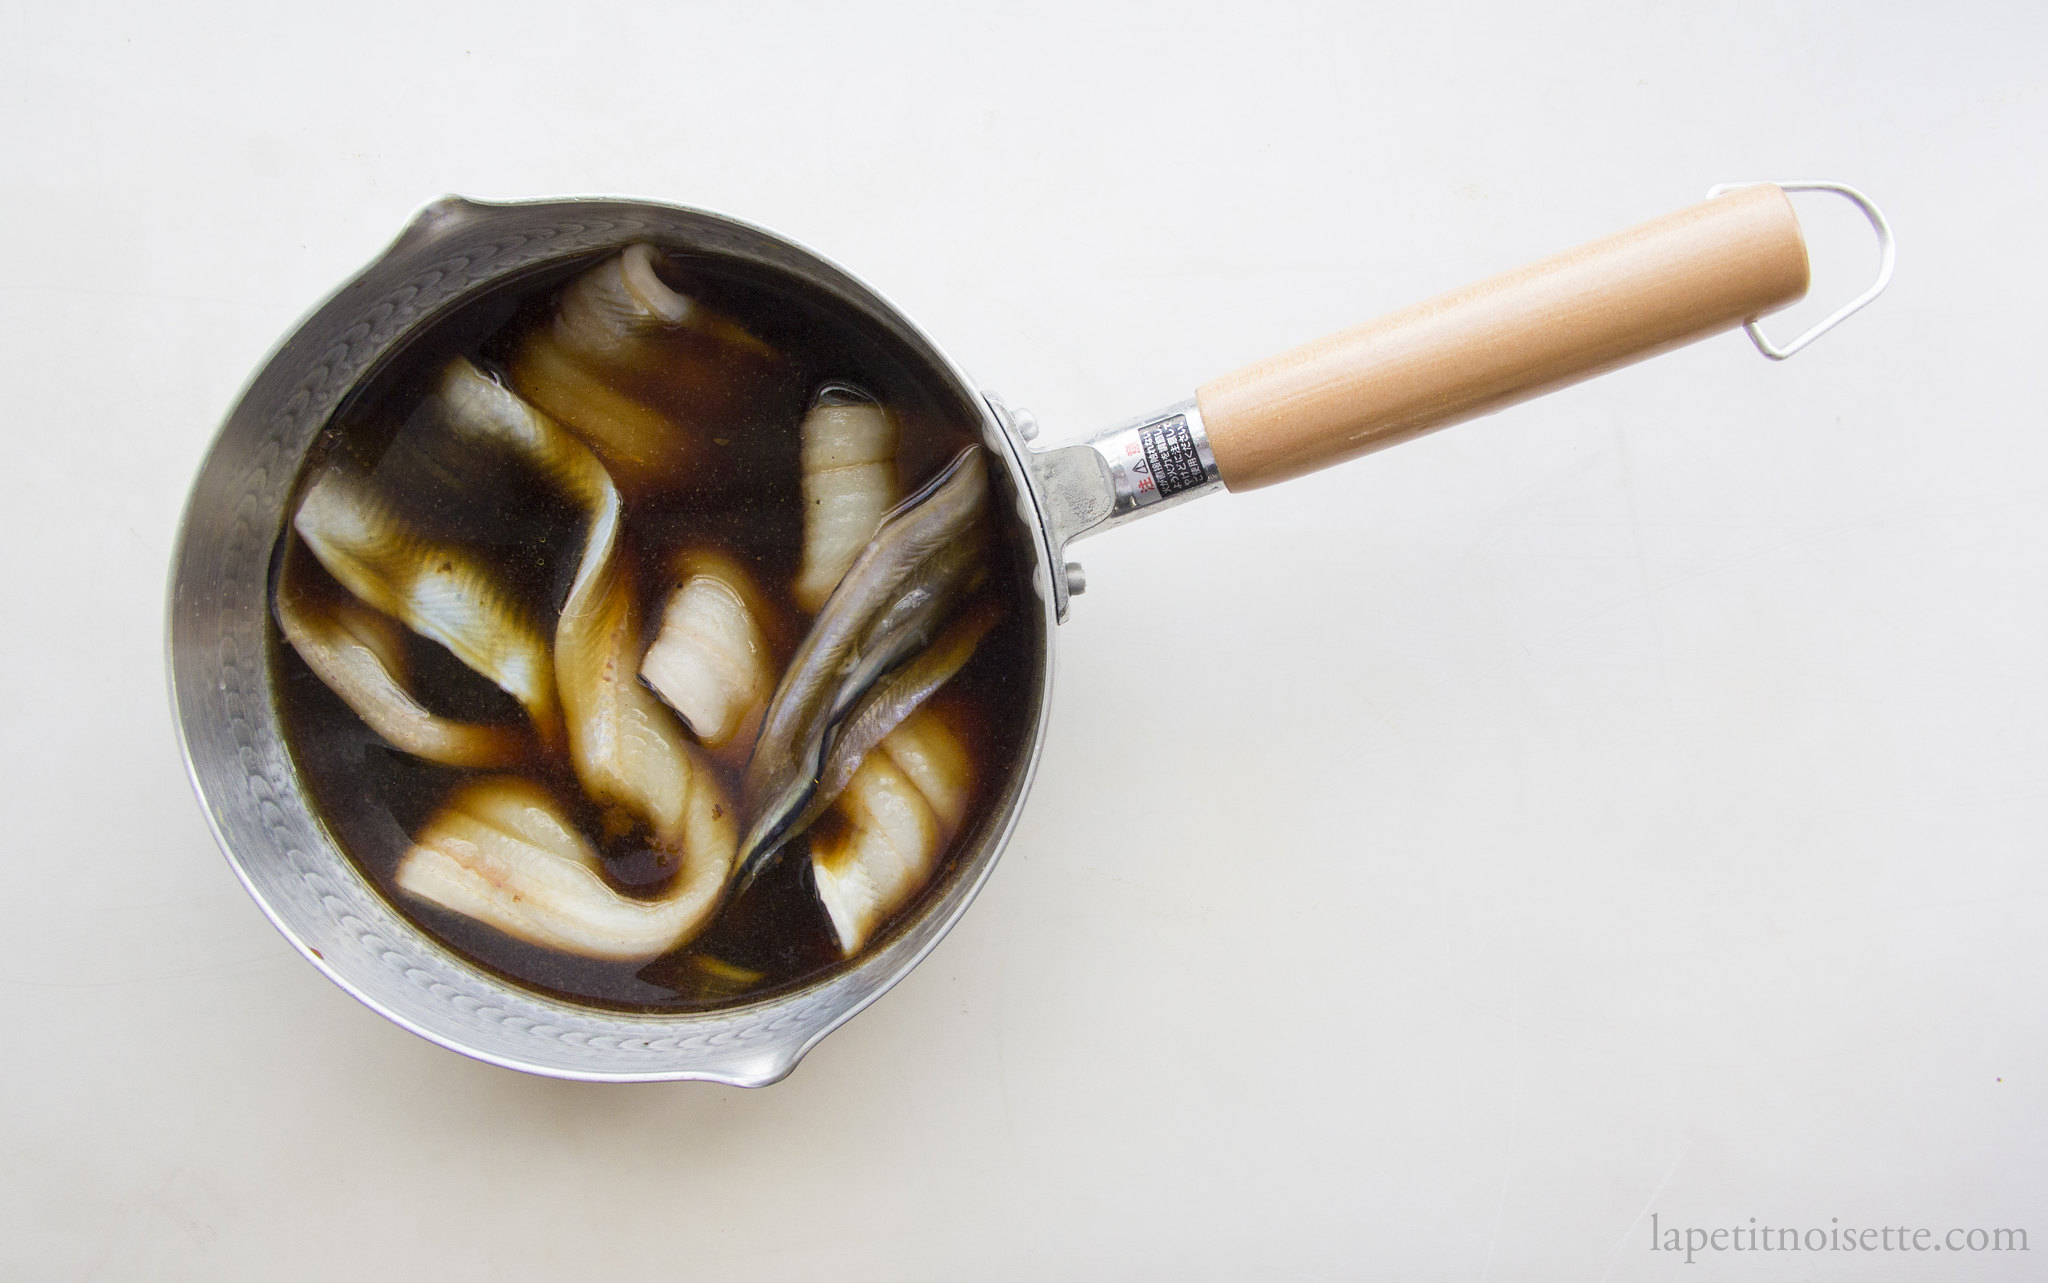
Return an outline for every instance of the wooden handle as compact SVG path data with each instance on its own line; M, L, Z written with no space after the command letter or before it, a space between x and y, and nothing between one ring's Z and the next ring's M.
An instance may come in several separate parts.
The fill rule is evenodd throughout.
M1631 229L1253 364L1199 387L1197 398L1218 468L1229 490L1243 490L1286 480L1502 407L1729 328L1798 300L1808 289L1809 270L1805 244L1789 201L1779 187L1746 187Z

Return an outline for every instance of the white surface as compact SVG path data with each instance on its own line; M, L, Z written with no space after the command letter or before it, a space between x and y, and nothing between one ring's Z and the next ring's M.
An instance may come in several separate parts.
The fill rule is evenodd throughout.
M12 1278L1352 1278L2022 1278L2048 1257L2048 647L2048 441L2041 402L2046 10L2018 3L1923 9L1723 4L1559 9L1088 4L995 17L960 6L472 6L11 6L1 47L6 415L0 772L13 833L0 868L0 986L11 1021L0 1087L0 1273ZM1286 488L1216 499L1082 547L1091 586L1063 635L1056 724L1022 833L973 911L923 968L771 1090L594 1087L524 1078L439 1051L358 1006L293 955L235 884L187 790L166 711L159 649L164 570L186 483L243 380L287 327L435 196L621 191L725 209L816 245L890 293L988 384L1033 407L1056 439L1165 402L1244 360L1691 201L1716 180L1843 177L1885 205L1902 245L1892 293L1804 355L1773 368L1737 334ZM2024 1227L2032 1254L1710 1255L1696 1270L1648 1249L1651 1213L1664 1225ZM1814 208L1822 310L1859 287L1870 256L1853 212Z

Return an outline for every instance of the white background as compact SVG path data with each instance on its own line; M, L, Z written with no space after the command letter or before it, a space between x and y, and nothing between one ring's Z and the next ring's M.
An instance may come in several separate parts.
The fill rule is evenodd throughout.
M1497 1279L2038 1277L2048 1244L2048 435L2043 432L2044 9L2010 5L1218 6L819 6L9 5L0 42L0 370L4 370L0 928L0 1273L12 1278ZM187 789L166 707L160 653L165 569L186 486L239 387L280 335L433 197L623 192L726 210L815 245L886 291L985 383L1034 408L1055 440L1164 403L1248 359L1693 201L1716 180L1835 176L1867 188L1896 222L1901 269L1881 303L1786 366L1765 363L1738 333L1287 487L1216 499L1080 547L1092 585L1063 632L1054 724L1028 817L980 901L924 966L774 1088L600 1087L531 1079L442 1052L357 1005L292 953L235 883ZM1691 1268L1649 1249L1652 1216L1676 1225L2024 1227L2028 1256L1721 1254ZM1827 303L1858 290L1875 257L1855 214L1807 203Z

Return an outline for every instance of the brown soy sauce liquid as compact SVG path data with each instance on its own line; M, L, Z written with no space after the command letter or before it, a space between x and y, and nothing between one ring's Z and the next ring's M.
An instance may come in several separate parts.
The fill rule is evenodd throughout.
M780 355L728 365L706 360L698 337L675 336L675 379L658 362L619 389L685 423L696 444L674 485L622 490L627 500L622 564L636 576L643 629L651 641L682 549L723 551L749 570L778 618L763 622L784 663L810 621L789 597L804 543L798 423L816 390L832 382L856 385L890 408L901 430L897 461L901 491L911 492L979 434L942 379L892 336L842 303L789 278L723 261L669 255L659 268L672 285L739 322ZM274 631L276 695L302 782L337 843L405 918L471 962L519 984L580 1003L631 1010L700 1010L766 998L846 965L811 883L808 843L799 838L743 896L728 900L701 935L653 962L607 963L531 945L397 890L392 878L413 834L461 783L486 773L433 764L393 749L365 726ZM472 303L422 336L340 408L313 457L344 449L373 471L421 533L472 551L495 570L550 635L584 546L584 516L513 462L483 454L454 453L420 408L437 371L458 354L503 377L523 337L551 323L561 287L602 255ZM923 895L896 915L898 929L947 884L958 852L992 822L992 801L1027 754L1038 686L1026 553L1006 538L991 540L989 589L1009 605L1004 618L932 704L965 742L974 763L975 794L969 815ZM604 858L606 881L625 895L658 896L674 873L638 834L606 837L566 762L535 752L513 771L545 784ZM465 720L516 723L524 717L516 702L437 644L407 632L410 687L432 711ZM308 592L343 592L300 548L293 575ZM729 799L739 799L737 767L715 762Z

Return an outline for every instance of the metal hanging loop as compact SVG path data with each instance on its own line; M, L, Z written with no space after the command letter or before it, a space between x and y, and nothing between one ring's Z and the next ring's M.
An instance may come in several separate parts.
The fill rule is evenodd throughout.
M1829 191L1843 196L1858 206L1878 236L1880 263L1875 281L1858 296L1781 348L1763 334L1756 319L1745 322L1743 328L1761 353L1770 360L1781 361L1798 352L1878 297L1890 282L1895 267L1896 247L1889 225L1881 210L1858 189L1843 183L1815 180L1798 180L1770 183L1784 191ZM1706 193L1709 199L1734 189L1766 184L1754 181L1717 184Z

